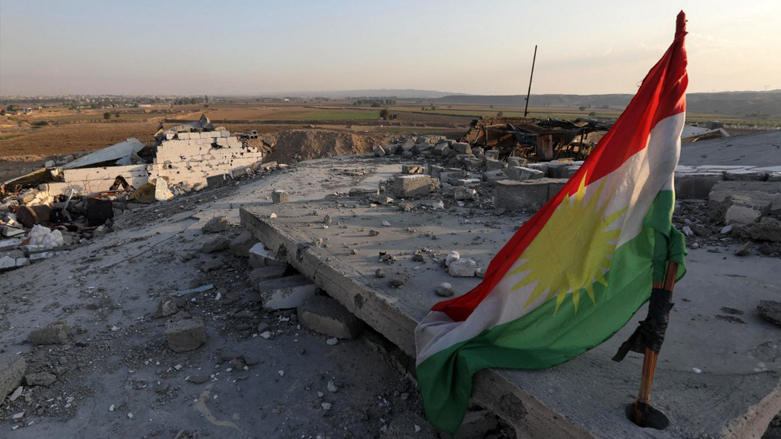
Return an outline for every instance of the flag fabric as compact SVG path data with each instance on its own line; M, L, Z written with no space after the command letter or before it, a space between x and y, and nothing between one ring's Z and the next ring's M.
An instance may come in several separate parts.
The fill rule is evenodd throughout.
M600 344L622 328L651 295L653 281L662 281L667 260L679 262L678 279L684 274L685 241L671 223L674 203L673 177L680 153L680 138L685 118L685 91L688 83L685 38L685 14L679 13L674 41L659 62L649 71L633 100L574 176L547 204L522 226L492 260L480 285L464 295L436 304L416 328L417 374L427 418L438 429L453 435L459 428L471 394L473 373L486 368L542 369L561 364Z

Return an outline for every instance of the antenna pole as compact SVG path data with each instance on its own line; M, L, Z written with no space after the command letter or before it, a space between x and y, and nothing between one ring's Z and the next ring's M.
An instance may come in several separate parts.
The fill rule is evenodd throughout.
M530 78L528 90L526 100L524 113L524 117L527 117L528 113L528 108L531 89L536 58L537 49L537 45L535 45L533 61Z

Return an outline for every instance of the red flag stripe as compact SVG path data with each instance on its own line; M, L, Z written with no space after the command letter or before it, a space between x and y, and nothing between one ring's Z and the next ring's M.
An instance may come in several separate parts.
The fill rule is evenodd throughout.
M686 15L681 11L677 18L676 33L674 41L662 58L648 73L636 95L611 129L601 140L578 171L556 195L550 200L527 222L520 228L492 260L481 283L465 295L435 304L431 310L444 312L454 321L464 321L500 281L543 227L565 196L575 193L585 173L587 177L586 184L600 179L619 168L627 159L645 148L650 132L659 121L685 111L685 91L689 80L686 72L687 60L684 44Z

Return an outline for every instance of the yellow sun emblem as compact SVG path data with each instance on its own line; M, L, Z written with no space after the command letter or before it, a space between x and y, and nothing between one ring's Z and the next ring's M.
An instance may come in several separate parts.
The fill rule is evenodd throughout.
M607 282L603 275L609 268L616 245L610 243L618 238L621 229L606 230L610 225L625 212L626 207L603 218L610 197L599 207L599 202L603 188L604 180L585 203L585 175L576 193L565 197L534 240L529 245L519 258L524 262L507 275L529 272L526 276L511 289L514 290L536 283L533 291L523 307L526 308L547 291L546 301L557 295L557 302L554 314L562 304L567 294L571 293L575 311L577 311L581 290L585 290L592 302L596 303L594 292L595 281L607 287Z

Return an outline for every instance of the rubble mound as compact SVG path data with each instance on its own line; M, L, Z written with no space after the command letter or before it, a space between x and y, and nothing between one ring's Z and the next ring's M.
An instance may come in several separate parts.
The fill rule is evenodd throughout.
M327 157L342 155L370 153L374 146L381 143L380 138L369 136L329 130L313 129L297 129L295 130L288 130L262 136L264 141L275 145L267 160L282 163L289 163Z

